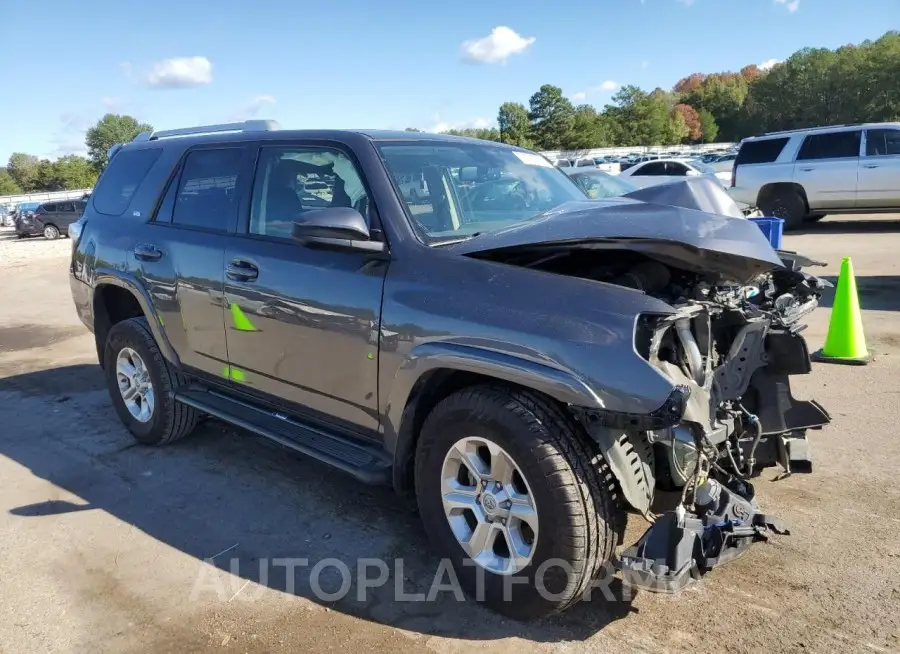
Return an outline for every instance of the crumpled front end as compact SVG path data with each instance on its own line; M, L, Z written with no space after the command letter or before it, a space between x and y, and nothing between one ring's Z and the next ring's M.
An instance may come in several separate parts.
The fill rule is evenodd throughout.
M822 428L831 418L817 402L798 400L791 395L790 376L812 371L800 320L817 306L819 296L827 283L800 271L801 258L783 252L786 268L759 275L750 284L700 284L671 302L676 313L664 316L641 315L636 332L636 350L676 386L687 389L689 395L681 421L677 425L645 434L653 449L655 485L682 493L676 510L659 517L637 545L625 552L620 564L626 584L655 591L676 591L699 574L742 553L750 543L766 539L769 532L787 533L777 521L759 511L749 479L762 468L780 464L786 473L812 470L806 430Z

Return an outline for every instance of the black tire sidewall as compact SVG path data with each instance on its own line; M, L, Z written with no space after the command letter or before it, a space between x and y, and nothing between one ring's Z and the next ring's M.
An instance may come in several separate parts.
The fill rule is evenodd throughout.
M470 596L511 617L525 619L548 614L569 603L571 595L573 548L557 539L559 534L571 532L571 527L563 513L553 509L569 499L548 485L546 471L529 448L531 425L513 412L494 406L477 414L461 406L429 419L423 428L416 460L416 488L419 510L427 533L439 553L450 560L462 587ZM497 444L513 457L530 488L539 517L539 527L536 551L528 566L514 575L499 575L483 569L470 560L457 541L445 516L442 500L441 472L446 452L463 436L484 438ZM569 567L542 567L542 563L552 560L566 561ZM536 576L541 576L544 592L543 596L536 584Z
M802 197L795 191L778 191L767 203L767 213L784 220L786 229L797 229L804 221L806 210L805 203Z
M137 441L143 444L154 445L163 442L168 426L171 422L171 416L165 415L173 410L172 402L166 391L168 386L162 377L167 373L159 368L158 359L158 352L152 352L131 320L127 320L116 324L110 331L106 343L104 356L105 370L111 400L119 417ZM125 346L137 351L147 368L154 391L154 409L150 420L143 423L134 418L128 410L119 390L116 373L116 363L118 355Z
M56 240L60 235L60 230L53 225L46 225L43 230L44 237L48 240Z

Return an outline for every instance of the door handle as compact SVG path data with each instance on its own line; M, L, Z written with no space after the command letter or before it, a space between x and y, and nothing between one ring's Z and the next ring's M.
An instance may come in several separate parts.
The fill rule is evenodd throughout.
M813 167L805 167L800 169L804 172L809 172L815 170L815 168Z
M134 248L133 253L138 260L147 261L154 261L159 260L162 256L162 251L150 244L139 244Z
M226 269L226 276L233 280L246 282L256 280L259 272L258 268L255 264L242 260L237 259L229 263Z
M863 167L869 169L874 169L879 167L879 164L864 164Z

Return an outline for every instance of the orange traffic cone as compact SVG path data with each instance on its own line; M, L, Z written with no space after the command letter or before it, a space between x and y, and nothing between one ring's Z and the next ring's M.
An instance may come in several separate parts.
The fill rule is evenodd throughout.
M829 327L824 347L811 355L814 361L823 362L864 365L871 359L866 346L856 284L851 261L849 257L842 258L840 273L836 286Z

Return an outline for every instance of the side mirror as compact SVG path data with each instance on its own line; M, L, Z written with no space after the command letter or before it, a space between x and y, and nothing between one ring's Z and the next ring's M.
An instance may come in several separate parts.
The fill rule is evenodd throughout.
M347 207L332 207L303 213L301 220L294 222L292 237L299 242L343 249L374 251L383 251L384 243L380 241L370 241L370 232L365 218L357 210Z

